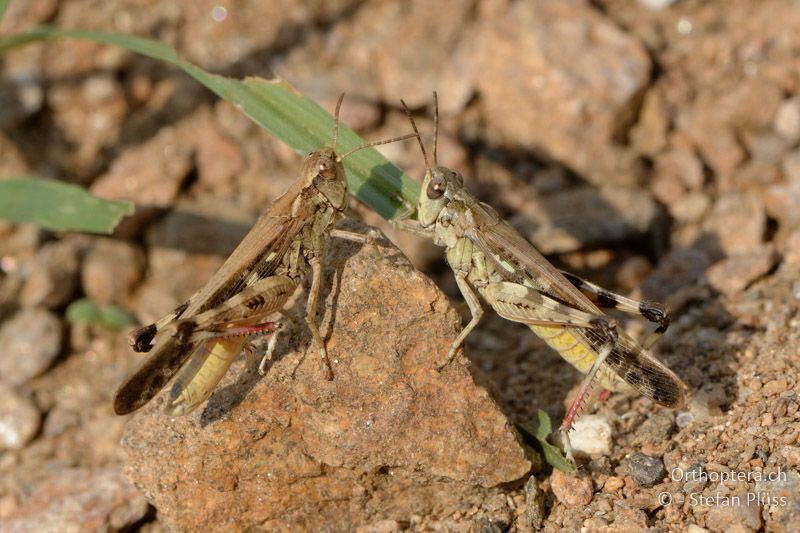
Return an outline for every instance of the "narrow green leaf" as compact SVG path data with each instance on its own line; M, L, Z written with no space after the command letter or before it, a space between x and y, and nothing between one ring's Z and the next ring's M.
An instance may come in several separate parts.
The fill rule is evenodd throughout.
M551 422L547 413L540 409L537 414L538 419L517 425L523 433L536 441L540 447L546 462L555 468L571 475L575 475L577 471L575 464L564 457L559 449L546 440L551 432Z
M81 187L57 181L27 177L16 177L0 180L0 218L15 222L33 222L45 228L60 231L79 231L110 234L123 216L133 213L134 209L132 202L122 201L112 201L96 197Z
M61 38L78 38L119 46L143 55L170 63L180 68L225 100L235 105L258 124L302 154L332 143L333 117L313 101L302 95L283 79L266 80L255 78L237 80L210 73L180 58L174 49L162 43L134 36L92 31L66 30L50 27L43 27L32 31L0 40L0 53L31 42ZM402 211L402 198L413 205L418 200L419 184L373 149L368 147L344 160L350 189L355 197L387 219L398 216ZM365 142L343 123L340 128L337 152L343 153Z

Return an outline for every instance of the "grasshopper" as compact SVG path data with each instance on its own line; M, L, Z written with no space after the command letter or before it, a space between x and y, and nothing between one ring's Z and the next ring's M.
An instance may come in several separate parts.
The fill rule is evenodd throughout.
M310 275L311 284L306 304L305 320L319 354L322 369L328 379L333 377L325 345L316 323L316 310L322 271L321 259L330 236L367 243L372 237L334 229L334 225L344 217L348 191L343 161L349 155L364 148L411 138L413 134L361 145L340 156L336 152L342 94L336 105L332 146L315 150L305 158L300 177L257 221L231 255L205 285L185 302L157 322L134 330L128 339L135 352L152 351L138 369L119 386L114 398L114 410L119 416L137 410L155 396L177 372L165 411L170 415L182 415L190 412L207 398L239 353L245 350L250 359L250 341L254 336L275 332L277 325L268 318L280 311L298 286ZM259 368L261 373L274 348L276 336L272 336Z
M410 110L401 102L410 120L425 159L426 171L417 206L417 221L400 220L399 227L430 238L438 245L446 248L446 259L453 271L459 288L470 310L471 319L453 342L440 370L452 361L467 336L478 324L483 314L478 294L503 318L526 325L567 361L585 375L576 397L566 415L560 429L566 452L570 456L568 432L592 383L597 379L605 389L617 391L632 387L643 395L665 406L678 407L684 403L685 385L674 373L650 354L648 350L669 325L669 313L663 304L647 301L638 302L610 292L568 273L556 269L523 237L491 207L477 199L466 190L460 173L437 163L438 104L435 92L433 166L432 167ZM613 319L603 313L599 307L616 308L630 314L640 315L658 325L642 346L626 334Z

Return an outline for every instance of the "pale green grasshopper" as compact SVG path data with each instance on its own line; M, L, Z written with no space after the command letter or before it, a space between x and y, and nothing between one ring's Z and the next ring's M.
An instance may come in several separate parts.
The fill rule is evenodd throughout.
M630 386L645 396L669 408L683 405L685 386L674 373L647 351L668 326L670 318L664 305L646 301L638 302L610 292L555 268L525 239L493 209L467 192L460 173L437 164L438 104L434 116L433 167L430 162L412 115L405 103L401 101L416 133L426 164L426 170L417 207L417 223L407 220L400 223L400 227L433 239L436 244L446 248L446 260L454 272L457 284L471 312L471 319L453 342L440 369L451 362L468 334L484 315L477 293L503 318L525 324L572 365L586 375L560 429L569 456L568 432L591 384L597 379L607 390L618 391ZM638 314L659 325L642 346L623 331L616 322L601 311L600 307L615 308L631 314Z
M282 310L286 301L307 276L311 277L305 320L318 350L323 371L329 380L333 376L325 345L316 323L316 310L321 282L321 262L328 238L336 237L368 243L371 237L334 229L334 225L343 218L348 196L347 184L343 163L345 157L363 148L411 138L414 134L361 145L342 155L336 154L341 96L336 106L332 147L317 149L305 158L300 177L258 220L234 251L207 283L184 303L157 322L133 331L130 340L132 347L139 352L152 351L139 368L119 386L114 398L114 411L121 415L137 410L154 397L180 369L169 394L166 412L172 416L189 413L207 398L240 352L248 349L251 337L275 331L277 325L269 318ZM259 368L261 372L274 347L274 335Z

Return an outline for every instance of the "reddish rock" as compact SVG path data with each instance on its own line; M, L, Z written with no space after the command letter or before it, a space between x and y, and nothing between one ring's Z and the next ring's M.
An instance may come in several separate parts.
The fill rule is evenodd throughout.
M568 506L587 506L592 500L593 495L592 478L584 474L573 476L564 473L559 470L553 470L550 480L552 490L558 501Z
M0 381L13 385L19 385L44 372L58 355L61 349L62 326L57 316L44 309L36 308L19 311L1 324L0 331L0 345L3 351L0 360Z
M116 468L84 469L76 468L57 470L31 489L31 496L16 509L3 522L3 530L15 532L53 531L115 531L131 526L143 518L148 508L146 500L125 478L121 471Z
M55 241L43 245L39 251L35 260L28 266L24 283L19 297L22 304L27 307L45 306L52 308L58 307L71 300L77 286L79 263L79 248L75 242L67 241Z
M21 449L30 441L39 429L40 421L40 413L31 402L15 393L11 388L0 384L0 449Z
M743 290L754 281L769 272L776 264L778 257L772 244L758 246L750 250L734 254L727 258L712 265L706 272L707 278L712 287L730 297Z
M714 205L710 214L703 224L703 229L716 238L715 244L723 253L728 254L747 251L760 244L764 238L767 220L763 202L760 196L755 194L734 192L720 196Z
M124 241L114 239L98 238L93 241L84 258L81 275L83 289L87 296L98 302L103 304L123 302L135 285L141 279L144 267L144 255L140 248Z
M305 326L280 340L276 357L263 380L238 362L203 408L188 417L169 419L162 414L163 394L130 421L122 442L127 454L126 472L144 492L171 526L183 530L256 527L320 529L335 515L337 527L349 529L381 519L404 519L412 514L452 508L456 501L524 475L531 468L510 425L483 388L476 386L461 359L440 373L434 369L458 330L458 317L443 294L392 247L341 244L329 253L324 280L332 286L324 291L319 314L335 374L334 381L324 381Z
M633 185L637 180L633 159L616 145L615 138L631 119L640 92L649 84L650 64L646 51L638 41L621 31L585 1L546 0L534 2L513 2L508 8L489 15L475 36L476 55L474 68L487 123L487 135L497 144L506 143L544 152L594 182Z
M572 188L536 199L523 206L520 212L509 220L544 254L569 252L588 247L592 247L646 234L651 230L659 215L659 210L651 195L641 189L605 187L598 189L589 186Z

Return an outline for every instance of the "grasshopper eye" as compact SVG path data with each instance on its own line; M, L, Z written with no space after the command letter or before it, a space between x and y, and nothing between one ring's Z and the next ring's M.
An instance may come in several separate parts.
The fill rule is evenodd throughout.
M426 191L427 197L431 200L436 200L442 197L445 191L446 187L445 180L439 177L434 177L429 183Z

